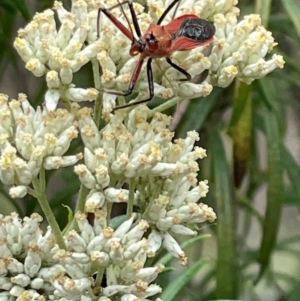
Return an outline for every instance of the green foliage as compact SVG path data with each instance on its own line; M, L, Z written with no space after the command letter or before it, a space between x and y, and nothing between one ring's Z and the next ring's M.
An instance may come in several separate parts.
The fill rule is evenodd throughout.
M240 7L246 11L256 11L262 15L263 22L274 35L279 44L275 50L284 56L286 63L285 69L276 71L262 80L257 81L250 86L237 82L226 89L215 89L207 98L191 100L176 128L176 137L183 137L188 130L195 129L200 132L201 140L200 145L207 149L208 158L200 173L201 179L208 179L210 187L209 199L218 216L217 224L204 229L205 234L210 229L216 238L203 240L201 236L190 241L194 243L187 250L190 259L187 269L180 273L173 271L160 278L165 288L162 298L166 300L189 300L193 301L218 300L282 300L295 301L299 300L300 289L299 268L289 271L287 262L293 261L300 262L299 241L300 243L299 222L288 219L286 211L290 206L299 211L300 197L300 166L291 151L300 147L299 130L300 60L300 9L298 0L283 0L279 2L268 0L257 0L255 4L251 1L242 1ZM1 0L0 5L0 84L4 82L7 68L13 66L16 75L19 60L12 46L20 20L30 20L33 12L52 6L52 1ZM71 199L77 191L78 181L72 170L68 169L60 174L54 172L46 175L53 186L49 188L50 204L56 215L59 224L63 229L68 221L66 209L61 206L72 207ZM29 198L21 203L11 199L3 186L1 192L1 213L14 210L21 215L28 215L37 210L36 202ZM37 103L41 103L46 86L40 86L33 92ZM260 297L260 293L267 290L277 293L278 298L269 299ZM291 130L296 131L296 138L291 145L286 144L286 138ZM160 263L171 264L171 256L167 254L161 257ZM80 78L90 78L90 69L86 68ZM206 264L208 255L216 264ZM25 85L30 85L22 76L14 81L25 81ZM299 227L295 236L291 236L295 227ZM201 277L194 277L198 271ZM284 272L279 274L278 267ZM266 187L267 193L261 191ZM278 257L279 252L285 256Z

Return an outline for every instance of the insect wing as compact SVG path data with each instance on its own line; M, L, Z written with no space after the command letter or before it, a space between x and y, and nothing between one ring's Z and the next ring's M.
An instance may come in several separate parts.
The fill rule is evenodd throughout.
M187 19L188 18L194 18L199 19L199 17L193 14L187 14L180 16L174 19L168 24L164 25L164 27L169 33L174 34L178 32L182 25Z
M175 34L174 32L172 51L178 51L189 50L199 46L202 46L211 43L213 39L213 35L215 34L215 28L214 23L203 19L193 17L189 17L184 19L181 23L181 25Z
M212 42L213 38L211 38L205 41L200 42L183 36L180 36L173 41L172 50L173 51L181 51L194 49L194 48L208 44Z

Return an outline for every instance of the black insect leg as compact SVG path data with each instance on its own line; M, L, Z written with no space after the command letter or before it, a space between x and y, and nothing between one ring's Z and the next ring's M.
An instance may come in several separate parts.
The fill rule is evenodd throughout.
M160 25L166 16L177 3L181 1L182 0L174 0L174 1L170 3L170 4L165 10L158 20L157 23L157 25Z
M152 64L152 58L149 58L147 62L146 68L147 72L148 83L149 93L149 97L146 99L141 100L123 105L115 107L114 110L114 111L120 109L129 107L137 105L143 103L149 102L154 96L154 85L152 67L151 62ZM129 95L130 93L126 94ZM132 90L131 91L132 93Z
M188 72L174 63L172 62L170 58L166 58L166 61L174 68L186 76L186 79L180 79L180 81L190 81L192 77L191 76Z

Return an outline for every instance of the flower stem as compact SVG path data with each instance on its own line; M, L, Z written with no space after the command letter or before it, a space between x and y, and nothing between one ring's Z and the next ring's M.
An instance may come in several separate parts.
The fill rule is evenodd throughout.
M97 127L99 128L101 116L102 107L103 93L101 90L102 88L101 84L100 75L99 64L96 58L95 58L91 60L92 64L93 75L95 88L97 89L99 93L97 98L95 102L94 109L94 121Z
M169 108L187 98L177 97L175 97L165 102L159 106L156 107L149 112L148 115L149 118L153 116L156 112L160 112L164 111Z
M33 186L34 190L34 194L33 194L37 199L39 203L51 229L56 238L56 240L58 244L61 249L67 249L60 229L57 222L52 210L47 199L45 192L45 173L43 168L42 168L40 173L39 178L35 177L32 181Z
M130 179L129 188L129 197L127 207L127 217L130 218L133 212L134 196L135 181L134 178L132 179Z
M80 211L80 212L84 212L85 206L86 197L89 191L83 184L81 184L79 192L78 198L75 209L75 214ZM69 230L73 229L75 230L79 230L78 227L78 225L76 219L74 218L71 226L69 229Z

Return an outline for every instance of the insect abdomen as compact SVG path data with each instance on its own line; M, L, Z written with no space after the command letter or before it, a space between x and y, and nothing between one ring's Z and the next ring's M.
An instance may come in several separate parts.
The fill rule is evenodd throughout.
M188 18L184 21L183 21L179 29L175 35L177 36L175 37L184 36L191 39L192 39L196 41L204 41L211 38L214 35L215 31L215 27L213 23L213 22L198 18Z

